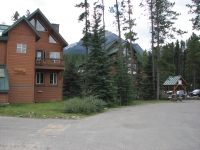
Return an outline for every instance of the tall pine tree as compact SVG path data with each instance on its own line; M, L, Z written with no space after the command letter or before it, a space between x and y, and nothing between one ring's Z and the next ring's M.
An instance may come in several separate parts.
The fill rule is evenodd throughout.
M104 35L105 31L103 26L101 26L101 19L102 15L100 11L97 7L94 7L93 23L92 27L92 31L90 45L91 52L89 54L88 60L86 64L88 72L87 73L87 79L88 83L87 84L89 92L89 94L96 96L100 99L104 100L105 101L109 104L111 104L115 103L115 97L116 95L112 80L110 73L111 69L109 65L110 61L103 47L102 47L105 41Z

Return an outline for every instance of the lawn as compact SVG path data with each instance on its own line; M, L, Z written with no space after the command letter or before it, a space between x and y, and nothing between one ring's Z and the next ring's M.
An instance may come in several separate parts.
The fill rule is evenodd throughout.
M4 105L0 105L0 115L3 116L12 116L17 117L34 118L69 118L78 119L78 118L86 116L87 115L77 114L70 114L64 113L64 109L66 101L61 101L63 102L54 102L42 103L24 104L14 104Z
M73 119L77 119L89 116L94 114L87 115L85 114L73 114L65 113L64 111L67 101L63 101L61 102L50 102L42 103L24 104L14 104L4 105L0 105L0 115L3 116L23 117L26 118L39 118L43 119L48 118L54 118ZM170 102L168 101L161 101L151 100L147 101L141 100L136 100L131 103L131 106L146 104L158 103L163 102ZM120 106L117 107L120 108ZM95 114L97 114L96 112Z

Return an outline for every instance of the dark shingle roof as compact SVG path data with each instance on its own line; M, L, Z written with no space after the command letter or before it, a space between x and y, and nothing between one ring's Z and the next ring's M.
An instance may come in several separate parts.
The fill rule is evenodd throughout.
M5 30L4 31L2 34L4 36L6 36L7 35L9 30L10 30L22 21L24 21L30 26L32 30L36 33L37 39L38 41L41 37L41 35L39 33L32 25L26 18L24 15L23 17L22 17L19 19L12 25Z

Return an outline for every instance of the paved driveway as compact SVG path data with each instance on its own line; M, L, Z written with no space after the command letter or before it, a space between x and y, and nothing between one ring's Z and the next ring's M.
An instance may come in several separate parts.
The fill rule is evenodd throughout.
M126 107L118 109L111 109L104 113L83 119L78 120L46 119L30 119L7 117L0 117L0 150L200 150L200 101L187 100L182 102L160 103L143 105L132 107Z

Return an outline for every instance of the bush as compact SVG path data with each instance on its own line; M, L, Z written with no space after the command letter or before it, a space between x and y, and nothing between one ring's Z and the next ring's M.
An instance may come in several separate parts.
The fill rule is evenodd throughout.
M68 113L81 113L88 114L96 112L100 112L103 111L104 105L106 105L106 104L103 100L95 98L94 96L90 96L88 97L84 97L83 99L79 98L75 98L69 99L66 103L66 107L65 112Z

